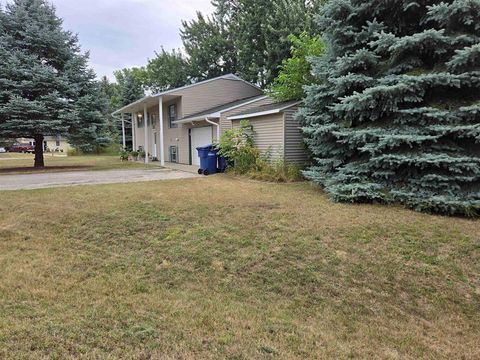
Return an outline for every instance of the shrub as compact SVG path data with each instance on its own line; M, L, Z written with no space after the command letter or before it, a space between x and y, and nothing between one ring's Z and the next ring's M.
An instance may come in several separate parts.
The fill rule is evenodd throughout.
M254 147L253 132L252 128L249 122L245 120L242 120L238 129L227 130L224 135L220 138L219 143L216 145L219 155L225 157L233 166L233 171L240 174L244 174L249 171L255 169L257 161L260 157L259 151Z
M120 154L120 159L123 161L128 161L129 157L131 154L131 153L125 150L123 150Z
M275 182L292 182L303 181L304 179L302 173L302 169L298 165L285 163L283 160L278 160L271 163L261 160L257 161L257 165L255 171L249 171L246 175L251 178L257 180Z
M80 149L74 148L72 148L67 150L67 156L79 156L83 155L83 153Z
M95 153L99 155L109 155L116 156L122 153L123 149L122 149L121 145L117 144L112 144L106 147L100 147L95 150Z
M299 181L303 179L301 170L298 166L291 164L287 164L282 160L278 160L272 163L268 160L271 158L271 151L263 154L254 146L253 130L249 122L245 120L240 122L240 128L229 130L221 137L219 142L216 147L220 155L226 157L233 166L229 170L229 172L240 175L245 175L253 179L278 182L286 182Z

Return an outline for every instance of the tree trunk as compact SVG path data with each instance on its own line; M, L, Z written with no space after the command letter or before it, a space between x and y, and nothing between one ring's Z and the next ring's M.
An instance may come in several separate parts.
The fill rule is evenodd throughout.
M35 158L34 167L37 168L43 168L44 166L44 153L43 148L44 136L42 135L36 135L34 136L35 144Z

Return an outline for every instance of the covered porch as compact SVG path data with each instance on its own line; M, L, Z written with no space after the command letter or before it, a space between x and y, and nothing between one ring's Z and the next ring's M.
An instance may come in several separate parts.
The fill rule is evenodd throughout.
M126 125L130 120L134 151L145 151L145 164L157 159L161 166L165 166L169 163L183 165L199 165L199 159L196 151L196 147L212 143L220 137L219 117L206 116L182 118L182 96L176 95L163 95L161 96L149 96L121 109L117 113L122 124L122 142L124 149L126 145Z

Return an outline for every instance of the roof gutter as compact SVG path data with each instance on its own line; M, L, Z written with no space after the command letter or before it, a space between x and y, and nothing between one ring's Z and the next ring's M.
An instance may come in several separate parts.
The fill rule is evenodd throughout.
M111 115L115 120L119 121L123 121L128 124L133 124L133 121L126 120L118 117L115 115L114 114L116 113L111 114Z
M302 103L301 101L286 106L275 109L257 112L248 114L231 116L226 119L230 120L239 120L256 117L280 113L284 111L285 110L298 105Z
M111 114L113 116L117 114L119 114L123 112L128 112L124 110L126 110L131 107L142 103L143 102L152 98L154 98L151 96L147 96L134 102L121 108L117 110Z

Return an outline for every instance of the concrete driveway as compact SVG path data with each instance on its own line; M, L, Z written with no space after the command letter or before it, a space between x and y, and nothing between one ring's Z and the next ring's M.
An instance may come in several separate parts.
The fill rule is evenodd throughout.
M192 173L167 169L134 169L130 170L117 170L95 171L83 171L48 173L9 175L0 175L0 190L22 190L72 186L84 185L107 184L124 183L181 179L200 177L200 176Z

